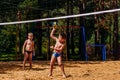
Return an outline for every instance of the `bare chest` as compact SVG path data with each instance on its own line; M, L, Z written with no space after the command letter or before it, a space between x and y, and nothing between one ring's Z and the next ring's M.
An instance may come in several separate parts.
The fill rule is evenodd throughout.
M64 45L59 42L56 42L55 47L58 48L62 47Z

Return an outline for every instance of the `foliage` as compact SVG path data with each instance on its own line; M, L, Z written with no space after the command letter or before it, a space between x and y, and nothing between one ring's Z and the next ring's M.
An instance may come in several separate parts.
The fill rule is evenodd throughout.
M80 13L79 8L83 5L79 5L80 1L84 3L84 13L92 12L97 10L97 8L100 10L105 10L110 9L114 6L110 4L111 2L111 0L96 0L97 2L94 0L73 0L73 2L72 4L71 2L72 0L1 0L0 3L0 22L4 22L17 21L18 19L18 18L17 14L20 9L21 15L21 20L27 20L43 18L50 17L64 16L67 15L67 7L69 7L69 14L78 14ZM42 36L42 53L41 53L44 57L48 50L48 43L49 33L48 26L50 26L51 28L50 21L43 21L45 22L41 22L41 27L37 25L40 24L40 22L27 24L23 24L19 25L19 24L16 25L0 26L0 53L16 53L16 46L18 43L21 48L27 36L27 29L28 31L29 32L33 32L35 35L35 43L39 44L38 40L39 36ZM97 37L99 40L99 44L109 44L110 46L109 50L111 50L113 45L113 40L111 39L115 36L113 35L114 23L114 14L112 13L108 13L110 14L99 15L95 15L89 16L83 18L85 21L86 38L87 44L95 44L96 38L96 34L95 36L96 31L99 31L99 35ZM74 45L75 46L74 49L75 53L71 56L74 57L79 58L78 55L80 54L79 52L79 48L82 43L81 44L79 40L80 36L80 31L78 27L76 28L71 27L68 34L70 35L69 42L70 48L70 52L73 47L72 44L73 44L71 36L73 37ZM69 25L72 26L79 26L80 22L79 23L79 18L75 18L73 19L69 19ZM66 27L67 24L65 19L61 19L63 20L58 20L58 26L64 26L64 27L65 32L67 28ZM19 32L18 26L22 27L21 28L21 43L19 43L19 35L17 35L17 32ZM120 3L120 0L118 0L118 7L120 6L119 1ZM119 43L120 41L120 33L119 34ZM35 46L37 50L36 51L40 50ZM69 5L67 5L67 1L69 2ZM104 4L102 4L102 1L104 1ZM120 17L118 17L119 21L120 21ZM58 28L59 31L62 28ZM50 39L51 43L52 45L53 43ZM120 23L120 22L118 22L119 25ZM39 52L37 54L39 55ZM120 27L119 30L120 31ZM72 32L73 30L73 34Z
M9 53L13 52L14 48L15 48L15 44L16 36L14 30L15 32L15 30L14 26L5 26L7 27L2 27L2 29L0 31L0 53L4 52L5 53Z

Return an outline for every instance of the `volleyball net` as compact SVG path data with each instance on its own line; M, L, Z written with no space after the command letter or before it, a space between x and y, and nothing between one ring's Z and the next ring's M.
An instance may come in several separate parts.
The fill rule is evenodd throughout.
M64 19L73 18L84 17L94 15L103 14L108 13L119 12L120 10L120 9L112 9L110 10L99 11L95 12L87 13L72 15L70 15L58 17L48 18L38 19L32 20L20 21L8 22L0 23L0 25L5 25L18 24L28 23L39 22L45 21L56 20Z

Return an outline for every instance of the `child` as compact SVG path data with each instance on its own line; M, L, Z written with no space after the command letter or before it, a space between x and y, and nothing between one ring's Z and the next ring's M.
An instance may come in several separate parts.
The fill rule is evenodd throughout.
M50 72L48 76L52 76L53 68L53 66L57 58L58 64L60 67L62 71L63 77L66 78L66 75L64 71L64 65L62 63L62 54L61 54L65 46L66 36L64 33L60 33L58 37L58 38L53 35L55 31L55 27L54 27L51 32L50 36L53 40L57 41L56 42L55 46L53 46L49 47L53 49L53 52L50 63Z
M34 47L33 34L34 33L28 33L28 37L27 41L26 39L24 43L22 52L24 55L23 68L24 70L25 68L25 64L28 58L29 58L29 60L30 70L32 67L32 55L35 55Z

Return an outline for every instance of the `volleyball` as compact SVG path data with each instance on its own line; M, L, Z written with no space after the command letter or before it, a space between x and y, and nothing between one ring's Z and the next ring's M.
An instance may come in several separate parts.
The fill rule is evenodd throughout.
M55 22L53 22L53 27L56 28L57 28L57 23Z

